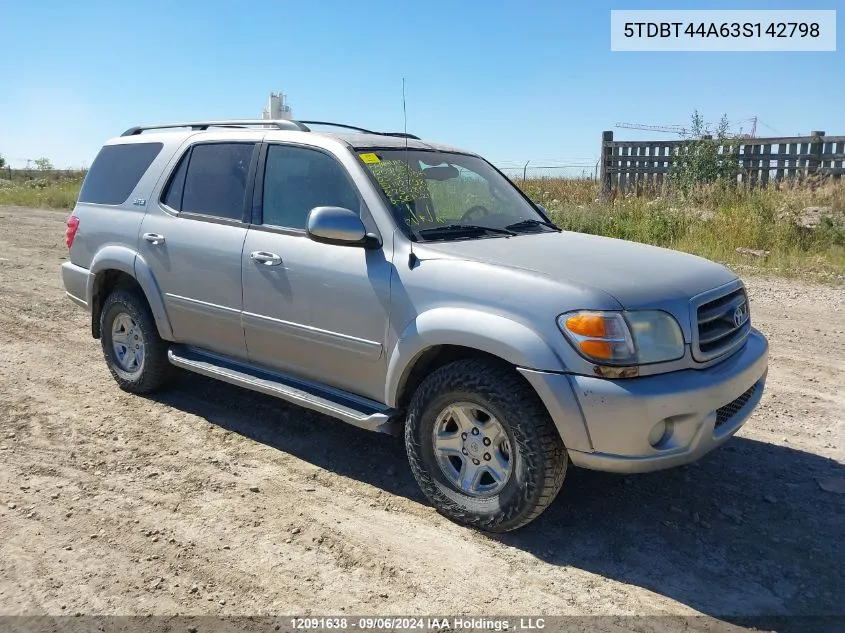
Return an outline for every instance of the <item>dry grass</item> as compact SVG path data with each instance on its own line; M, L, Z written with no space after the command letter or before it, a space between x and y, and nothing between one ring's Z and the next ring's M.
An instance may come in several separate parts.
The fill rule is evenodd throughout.
M547 208L556 222L565 229L632 240L685 251L724 263L734 268L788 276L802 275L827 280L845 280L845 182L789 184L749 190L716 185L698 188L686 195L620 197L600 202L598 184L591 180L531 179L516 182L533 199ZM24 181L0 180L0 204L73 209L81 182L79 176L54 180L40 179ZM813 207L821 207L823 217L818 228L804 228L797 222ZM765 257L754 257L736 252L737 247L768 251Z
M0 180L0 205L14 205L44 208L72 209L76 201L82 181L80 176L64 178L38 178L23 180Z
M566 229L638 241L697 254L740 269L749 269L786 276L807 275L823 279L842 280L845 276L845 182L789 184L763 189L733 188L717 184L698 188L686 195L677 194L660 197L619 197L605 202L599 200L598 184L593 181L556 180L529 180L518 183L530 197L546 207L556 222ZM769 252L765 257L755 257L736 252L737 247ZM802 227L801 222L814 215L822 216L817 228Z

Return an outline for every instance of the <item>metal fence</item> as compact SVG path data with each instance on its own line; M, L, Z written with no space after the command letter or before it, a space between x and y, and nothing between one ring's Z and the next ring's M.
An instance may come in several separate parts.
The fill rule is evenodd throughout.
M86 170L74 169L52 169L42 170L31 168L14 169L8 165L0 169L0 179L11 180L34 180L38 179L51 180L77 179L81 179L86 175Z
M767 186L769 182L804 178L815 175L840 179L845 172L845 136L826 136L824 131L815 131L805 137L736 138L720 140L718 150L721 154L734 156L739 166L739 181L750 186ZM667 182L673 166L689 140L656 141L614 141L612 131L604 131L602 137L599 179L605 194L615 190L625 192L662 189Z
M598 179L600 162L594 160L582 162L539 160L537 161L529 161L519 164L513 162L496 164L496 167L512 180L543 179L569 179L592 180Z

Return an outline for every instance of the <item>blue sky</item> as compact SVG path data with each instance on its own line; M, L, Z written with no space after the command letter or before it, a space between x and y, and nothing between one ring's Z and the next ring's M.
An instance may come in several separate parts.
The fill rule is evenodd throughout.
M843 9L842 0L739 2L628 2L500 1L285 1L238 3L218 0L5 2L0 10L0 44L5 52L0 67L0 152L16 166L23 159L48 156L59 167L89 165L103 141L138 123L207 118L258 117L270 91L285 91L297 118L335 120L377 129L402 129L402 76L406 79L408 130L421 136L476 150L498 164L550 160L591 162L597 158L601 131L620 121L669 124L686 123L696 107L710 121L725 112L732 119L759 117L758 135L790 135L818 129L845 135L845 47L840 36L837 53L635 53L610 51L610 9L742 8L747 9ZM654 138L641 132L616 130L617 138ZM843 10L838 11L838 31L843 33Z

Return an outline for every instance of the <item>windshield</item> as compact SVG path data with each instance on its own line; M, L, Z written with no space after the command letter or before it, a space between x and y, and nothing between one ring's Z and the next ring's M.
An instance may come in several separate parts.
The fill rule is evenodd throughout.
M483 160L477 157L449 152L414 150L375 150L359 150L359 157L372 174L390 205L396 220L407 234L418 240L471 239L486 237L501 237L556 230L521 194L513 184Z

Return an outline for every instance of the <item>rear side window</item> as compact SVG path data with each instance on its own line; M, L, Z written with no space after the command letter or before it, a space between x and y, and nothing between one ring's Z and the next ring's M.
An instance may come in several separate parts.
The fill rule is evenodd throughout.
M242 220L244 211L244 197L255 143L211 143L194 145L190 152L181 160L168 185L162 201L170 207L178 211L189 212L229 219Z
M166 193L162 199L162 202L173 209L180 210L182 206L182 201L185 181L185 177L190 156L189 150L181 159L177 168L174 172L166 189Z
M163 143L133 143L104 146L95 159L85 179L79 195L79 202L112 205L119 205L125 202L164 145Z

